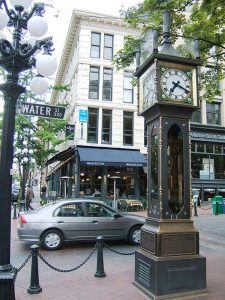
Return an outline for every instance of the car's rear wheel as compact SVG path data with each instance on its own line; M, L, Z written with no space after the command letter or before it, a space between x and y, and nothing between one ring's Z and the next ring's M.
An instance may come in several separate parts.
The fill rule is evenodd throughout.
M59 249L62 245L63 243L63 236L61 232L57 230L53 229L49 229L42 235L41 239L41 243L42 247L48 250L55 250Z
M141 226L134 226L130 231L129 233L129 237L128 238L130 243L134 245L139 245L140 243L140 238Z

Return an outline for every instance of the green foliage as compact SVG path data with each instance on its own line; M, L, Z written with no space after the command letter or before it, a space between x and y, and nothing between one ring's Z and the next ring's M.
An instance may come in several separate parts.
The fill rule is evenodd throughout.
M127 36L125 40L124 49L119 50L115 55L113 59L113 63L116 65L117 69L121 69L126 67L126 66L131 64L133 63L136 51L136 49L140 46L141 42L141 40L131 36Z
M193 40L197 38L200 42L200 55L203 62L203 66L207 66L210 62L215 67L206 70L201 76L201 88L203 92L203 97L208 101L212 101L215 95L219 95L218 81L225 78L225 75L223 70L224 66L225 42L225 0L205 0L199 1L189 0L144 0L141 4L131 7L125 11L121 10L121 15L127 23L134 28L140 28L140 35L138 38L130 37L125 41L124 48L118 51L114 57L113 62L118 69L127 67L133 62L137 47L143 40L145 30L156 29L159 34L159 40L162 40L163 20L163 12L169 9L171 17L171 37L172 41L176 41L180 37L184 38L181 44L179 41L178 51L185 57L193 58ZM214 45L216 54L212 56L211 51Z
M58 91L70 91L70 85L54 85L56 86L51 86L52 89Z

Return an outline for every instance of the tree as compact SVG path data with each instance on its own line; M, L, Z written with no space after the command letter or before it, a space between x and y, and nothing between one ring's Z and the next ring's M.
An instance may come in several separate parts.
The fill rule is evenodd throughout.
M224 0L204 0L200 1L192 0L145 0L137 6L130 7L127 11L121 10L121 15L125 21L135 28L139 28L141 33L141 37L130 36L126 38L124 48L117 52L112 62L119 68L123 68L130 65L133 61L137 47L143 43L144 35L149 29L155 29L159 32L159 36L162 41L162 32L163 12L168 9L171 14L171 35L172 41L182 38L179 42L178 50L188 57L193 57L192 45L195 38L199 39L200 45L200 55L204 66L208 66L201 72L201 87L205 89L202 97L208 101L212 101L216 95L220 95L220 91L218 87L218 81L225 78L224 66L225 42L225 4Z

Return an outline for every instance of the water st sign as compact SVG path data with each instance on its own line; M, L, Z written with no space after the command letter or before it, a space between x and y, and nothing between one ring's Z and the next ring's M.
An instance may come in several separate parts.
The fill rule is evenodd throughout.
M87 122L88 116L88 111L83 109L80 109L79 112L79 121L82 123Z
M52 118L63 119L65 114L65 107L61 107L46 105L30 103L22 102L19 105L18 109L18 113L24 115L38 116L46 118Z

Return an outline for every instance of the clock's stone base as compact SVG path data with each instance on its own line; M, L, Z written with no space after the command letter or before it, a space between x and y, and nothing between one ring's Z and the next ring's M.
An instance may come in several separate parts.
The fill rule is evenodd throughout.
M207 294L206 285L206 259L199 255L195 255L184 257L185 256L165 257L160 257L153 256L145 250L139 249L141 250L136 251L135 258L135 280L134 284L151 299L173 299L190 295Z
M206 259L200 255L195 255L183 257L165 257L161 258L153 256L146 251L138 250L135 254L135 281L134 283L138 288L152 299L172 299L190 295L203 294L207 294L206 285Z

